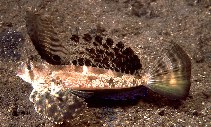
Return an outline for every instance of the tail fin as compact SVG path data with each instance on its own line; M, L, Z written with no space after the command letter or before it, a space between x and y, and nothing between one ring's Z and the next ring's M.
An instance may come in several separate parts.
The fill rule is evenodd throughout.
M158 59L155 64L144 71L149 75L149 79L146 86L147 87L155 92L156 92L167 97L174 99L179 99L184 98L188 95L190 87L191 67L191 62L189 57L185 52L178 44L172 43L171 42L170 46L171 47L162 53L162 57Z

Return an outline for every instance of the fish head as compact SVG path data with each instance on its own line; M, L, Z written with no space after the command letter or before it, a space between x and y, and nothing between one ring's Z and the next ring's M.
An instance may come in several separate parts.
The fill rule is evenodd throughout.
M25 62L21 62L20 66L18 68L16 76L20 77L20 78L29 83L33 85L34 86L36 84L40 84L45 83L45 79L48 75L49 74L49 70L50 70L47 63L40 63L29 60Z

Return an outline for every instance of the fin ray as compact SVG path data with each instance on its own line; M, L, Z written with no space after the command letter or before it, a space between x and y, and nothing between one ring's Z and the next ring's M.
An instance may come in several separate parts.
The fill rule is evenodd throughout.
M180 99L185 97L188 95L190 87L191 67L191 62L189 57L185 52L178 44L172 43L171 42L170 47L170 48L163 52L162 55L163 55L160 59L155 62L155 66L148 68L144 71L150 74L150 78L147 85L145 86L147 87L154 91L158 93L174 99Z

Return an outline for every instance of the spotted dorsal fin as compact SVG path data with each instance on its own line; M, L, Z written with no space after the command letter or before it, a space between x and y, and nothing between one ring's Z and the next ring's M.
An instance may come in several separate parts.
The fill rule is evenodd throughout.
M135 53L130 47L126 47L123 42L119 41L120 42L114 42L110 37L106 37L96 33L96 34L87 33L80 35L75 34L71 35L66 39L62 39L59 33L55 30L53 22L53 17L48 15L37 13L39 12L28 11L26 17L26 23L29 35L33 44L38 52L42 59L46 60L48 63L56 65L67 65L71 64L79 66L83 66L83 65L108 69L123 73L132 74L137 74L142 68L139 58Z

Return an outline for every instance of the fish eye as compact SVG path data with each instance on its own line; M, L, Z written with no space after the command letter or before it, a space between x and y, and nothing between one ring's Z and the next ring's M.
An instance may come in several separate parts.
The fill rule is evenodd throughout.
M30 71L32 70L32 64L30 60L28 60L26 64L27 69Z
M27 63L27 68L28 70L32 70L30 63L28 65Z

